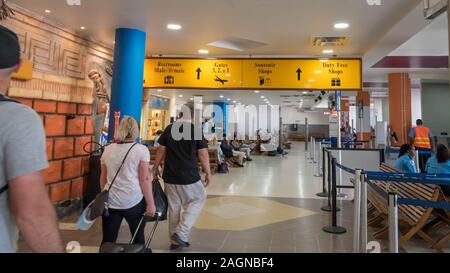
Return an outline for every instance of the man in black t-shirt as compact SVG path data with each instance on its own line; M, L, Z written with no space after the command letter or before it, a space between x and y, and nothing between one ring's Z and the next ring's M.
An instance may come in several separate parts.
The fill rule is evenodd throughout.
M189 237L192 227L200 214L206 200L206 193L205 189L209 184L211 180L211 173L209 161L208 144L204 138L201 126L195 126L191 122L194 111L192 103L183 107L183 111L179 120L166 128L159 140L160 147L158 149L154 169L155 178L160 176L159 167L164 160L164 166L163 179L165 183L165 190L169 203L169 234L171 241L171 249L176 249L180 247L189 247ZM199 173L197 160L200 160L203 171L207 174L203 183Z

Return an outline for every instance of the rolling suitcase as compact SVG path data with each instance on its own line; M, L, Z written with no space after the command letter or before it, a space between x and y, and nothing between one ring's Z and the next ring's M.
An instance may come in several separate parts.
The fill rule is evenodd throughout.
M115 253L119 254L136 253L152 253L150 246L152 240L156 231L161 215L162 214L158 212L156 217L151 217L144 215L141 220L136 231L131 240L129 244L107 243L103 244L100 248L99 253ZM133 240L134 241L141 226L145 221L145 223L155 221L149 237L147 240L145 245L139 244L133 244Z

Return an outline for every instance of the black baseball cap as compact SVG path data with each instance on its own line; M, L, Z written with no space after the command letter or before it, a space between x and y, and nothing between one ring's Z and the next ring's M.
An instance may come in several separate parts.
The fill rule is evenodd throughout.
M20 45L18 40L18 36L12 31L7 28L0 26L0 69L11 68L20 63Z

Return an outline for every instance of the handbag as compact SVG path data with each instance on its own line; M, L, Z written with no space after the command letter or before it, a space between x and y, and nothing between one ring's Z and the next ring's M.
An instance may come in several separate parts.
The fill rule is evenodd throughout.
M155 222L156 220L161 221L167 220L168 204L168 200L158 178L155 178L152 183L153 198L154 200L156 211L160 214L159 217L148 217L147 221L150 222Z
M127 158L133 147L137 145L137 143L134 143L133 145L128 151L123 160L112 181L108 189L102 192L97 196L92 204L91 209L90 216L90 220L93 220L101 216L103 216L108 217L109 215L108 211L109 193L111 189Z

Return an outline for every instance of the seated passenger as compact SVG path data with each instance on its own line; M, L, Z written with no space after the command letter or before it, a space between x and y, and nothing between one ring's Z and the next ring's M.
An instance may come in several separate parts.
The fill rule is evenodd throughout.
M162 130L158 130L156 133L156 135L153 146L155 147L159 147L160 146L159 141L159 139L163 133L163 131Z
M401 146L399 157L395 163L395 167L400 171L406 173L417 173L417 170L414 159L416 155L414 146L409 144L403 144L405 145Z
M220 149L220 144L218 142L216 137L215 137L209 142L208 147L209 145L209 149L216 149L217 151L218 163L220 164L224 164L225 162L225 157L223 153L221 147Z
M233 140L231 143L231 144L236 152L237 151L245 153L247 162L248 161L252 161L251 156L251 150L248 146L246 147L241 143L237 140Z
M245 153L237 151L234 150L232 146L228 142L226 134L224 134L222 142L220 148L221 148L223 153L227 158L236 157L238 161L237 164L240 167L244 167L244 161L246 158L246 157Z
M428 161L426 165L426 172L429 174L450 174L450 152L448 148L444 145L439 145L437 148L437 152L435 156L431 157ZM450 196L450 186L441 186L441 187L444 192L445 196Z

